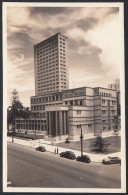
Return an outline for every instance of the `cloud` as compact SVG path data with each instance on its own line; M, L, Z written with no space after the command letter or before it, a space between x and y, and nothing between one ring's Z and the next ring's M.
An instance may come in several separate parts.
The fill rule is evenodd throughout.
M97 45L98 47L102 48L102 52L100 56L100 58L106 72L104 74L109 73L109 76L114 77L116 78L119 74L121 64L120 63L121 54L120 47L122 43L119 41L121 40L120 35L120 27L118 17L108 22L96 29L95 28L95 32L91 30L87 33L87 39L90 39L93 45Z
M115 14L113 15L118 14L119 14L119 7L112 7L111 9L110 7L106 14L106 16L109 16Z
M115 7L22 7L8 7L7 12L8 18L7 22L8 44L8 91L12 90L13 88L17 88L22 95L23 101L27 102L24 94L30 94L29 91L34 92L34 54L33 47L34 45L59 32L68 37L69 43L69 79L71 83L74 79L76 86L82 79L82 83L92 85L101 85L109 80L119 77L119 66L121 65L120 38L119 13L119 8Z
M95 18L90 17L90 18L81 19L76 22L76 26L82 29L83 30L87 31L88 30L92 28L97 24L98 20Z
M40 14L43 15L56 15L64 13L63 14L69 13L75 10L73 8L61 7L33 7L31 8L30 9L30 16L34 17Z

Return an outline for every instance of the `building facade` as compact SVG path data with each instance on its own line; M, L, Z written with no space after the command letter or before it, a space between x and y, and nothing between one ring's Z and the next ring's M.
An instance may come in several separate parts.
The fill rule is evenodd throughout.
M46 127L47 135L50 137L55 137L59 136L64 137L68 136L71 139L78 139L82 127L83 133L86 136L92 136L100 134L107 131L113 131L117 128L118 124L116 119L117 113L117 100L116 91L108 89L102 88L97 88L81 87L83 88L69 89L62 92L46 95L39 96L35 96L31 97L31 111L35 112L39 111Z
M34 46L34 56L35 78L35 96L30 97L31 110L32 114L27 120L21 119L16 119L16 127L17 131L23 130L40 131L46 132L47 137L62 140L68 137L71 139L79 139L82 128L84 137L88 137L102 134L103 132L112 131L120 127L118 123L117 116L117 94L115 90L97 87L97 88L84 87L72 89L68 89L68 38L64 36L60 33L57 34L41 42Z
M113 82L114 83L108 84L108 88L111 89L118 91L120 91L120 81L121 80L117 79Z
M68 77L68 38L61 34L62 33L58 33L53 36L35 45L34 46L34 59L35 79L35 95L47 94L56 92L60 92L66 89L68 89L69 82Z

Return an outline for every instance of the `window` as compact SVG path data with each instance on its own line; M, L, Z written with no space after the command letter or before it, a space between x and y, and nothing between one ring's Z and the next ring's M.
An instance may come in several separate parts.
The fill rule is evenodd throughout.
M82 105L82 100L80 100L80 105Z
M105 114L106 111L104 110L102 110L102 114Z
M77 128L81 128L81 125L77 125Z
M92 124L88 124L88 127L92 127Z
M106 130L106 127L103 127L103 130Z
M115 110L112 110L112 114L115 114Z
M102 101L103 105L105 102L105 100L103 98Z
M70 105L73 105L73 101L70 101Z
M77 115L81 115L81 111L79 110L77 110L76 113Z
M112 100L112 105L115 105L116 102Z
M78 100L75 100L75 105L78 105Z

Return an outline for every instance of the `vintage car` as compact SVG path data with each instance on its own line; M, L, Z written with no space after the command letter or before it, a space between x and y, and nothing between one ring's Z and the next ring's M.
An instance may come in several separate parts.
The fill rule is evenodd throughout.
M37 151L46 152L46 148L44 146L40 146L36 148Z
M81 155L83 156L78 156L76 159L76 161L80 161L86 163L90 163L91 162L90 157L86 155Z
M102 164L121 164L121 159L118 157L112 157L108 156L107 158L102 160Z
M71 160L76 159L76 155L71 151L64 151L66 152L61 152L60 155L60 157L68 158L69 159L73 159Z

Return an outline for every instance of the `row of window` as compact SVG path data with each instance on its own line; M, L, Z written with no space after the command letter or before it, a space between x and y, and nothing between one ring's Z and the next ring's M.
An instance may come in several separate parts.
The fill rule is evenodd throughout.
M45 110L45 106L43 105L39 105L35 106L31 106L31 109L32 111L37 110ZM45 113L40 113L40 118L42 114L44 115L41 117L45 117Z
M78 92L74 93L67 93L63 96L66 98L75 97L83 95L85 95L85 92L81 92L83 91L80 92L76 93Z
M50 64L51 61L51 64L57 63L58 61L58 58L56 57L52 58L50 58L46 60L42 61L43 60L38 60L37 63L38 66L41 65L41 64L46 66L46 65ZM55 60L56 58L57 60Z
M49 46L51 45L47 46L41 48L43 49L37 50L37 55L41 55L39 54L44 55L46 54L47 56L49 53L54 52L58 50L58 45L56 44L52 45L54 46ZM63 42L64 43L60 42L59 46L60 45L61 52L63 47L63 52L65 52L65 43Z
M56 58L52 58L54 59L51 59L44 61L38 61L37 64L37 68L40 68L43 67L41 68L46 67L49 65L53 65L51 66L58 65L58 60L58 59ZM61 65L66 66L66 61L60 60ZM57 59L56 61L55 59L56 59ZM56 63L57 63L57 64L56 65Z
M43 75L45 71L47 72L48 71L49 72L56 71L57 74L58 72L58 65L53 65L55 66L43 67L45 68L41 67L40 70L38 67L38 72L42 72ZM48 70L47 71L47 69L48 69Z
M55 47L51 50L50 49L48 50L44 50L41 52L37 52L37 58L40 57L44 57L49 55L50 54L56 54L54 53L58 51L58 49L59 48ZM57 52L57 54L58 54L58 53Z
M112 97L112 94L108 93L106 93L100 92L99 95L101 96Z
M55 78L54 80L53 78L52 83L48 82L50 83L45 82L44 84L44 82L38 83L38 88L46 88L50 86L52 87L56 85L58 87L59 86L59 82L56 82ZM63 81L61 82L61 86L62 84L65 85L67 84L65 83L67 82Z
M49 49L53 49L59 45L57 44L59 43L55 42L51 44L49 43L45 45L46 44L42 44L39 49L37 47L37 51L38 53L42 52L46 51L44 52L51 50Z
M77 125L77 129L78 129L82 128L82 125ZM92 127L92 124L87 124L88 127Z
M16 124L16 130L17 128L18 132L22 132L23 128L25 130L35 130L33 131L37 130L42 131L46 131L46 124L25 124L27 125L23 124ZM21 131L21 129L22 129L22 130Z
M108 110L102 110L102 114L104 114L108 112ZM115 110L111 110L112 114L115 114L117 112Z
M37 58L39 60L44 60L50 58L54 56L56 57L57 56L58 58L58 52L55 52L58 50L56 50L53 52L46 53L42 55L42 53L41 51L40 53L41 55L38 55Z
M102 129L103 131L107 130L111 130L111 127L103 127ZM77 129L83 128L82 127L82 125L77 125ZM112 126L113 130L117 129L117 126ZM92 124L87 124L88 127L92 127Z
M39 95L43 95L52 93L59 92L59 89L54 89L56 90L49 90L51 91L46 90L44 91L40 90L38 91Z
M101 103L105 104L106 100L107 102L108 100L103 99L102 98ZM116 101L112 100L112 105L115 105L116 103Z
M58 43L58 38L56 37L52 38L51 38L47 40L43 41L43 43L37 46L37 49L40 49L46 47L46 48L50 45L52 45Z
M36 103L47 102L51 101L60 100L62 99L62 95L54 95L56 96L51 96L39 98L35 99L31 99L31 103L33 104Z
M83 104L83 100L73 100L75 101L71 100L69 101L65 101L65 105L77 105L82 106Z
M51 82L57 81L56 84L59 84L58 80L59 82L59 80L56 76L56 79L54 75L52 78L52 80L51 77L42 78L44 77L41 78L43 79L38 79L38 83L41 84L43 84L39 82L43 81L43 83L45 83L49 84L47 83L51 84ZM61 79L65 82L66 82L66 78ZM51 80L47 80L50 78Z
M15 122L20 124L21 123L46 123L46 120L16 120Z
M102 128L104 132L106 130L111 130L111 128L113 128L113 130L117 129L117 126L113 126L113 127L104 127Z

